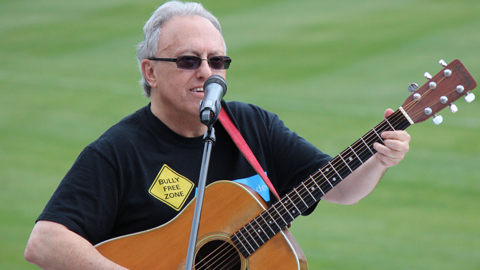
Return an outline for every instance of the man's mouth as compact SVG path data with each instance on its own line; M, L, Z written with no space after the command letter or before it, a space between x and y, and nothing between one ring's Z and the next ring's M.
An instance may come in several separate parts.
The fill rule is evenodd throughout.
M203 87L198 87L200 88L194 88L189 91L193 92L204 92L204 91Z

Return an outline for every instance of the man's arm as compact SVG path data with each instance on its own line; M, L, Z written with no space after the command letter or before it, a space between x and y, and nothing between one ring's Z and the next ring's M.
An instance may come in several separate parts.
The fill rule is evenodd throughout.
M44 269L127 269L116 264L102 256L95 248L92 244L82 237L62 225L58 223L47 221L38 221L34 227L26 247L25 254L26 260Z
M388 131L381 134L384 141L384 145L375 142L374 148L378 152L325 195L322 199L335 203L346 204L355 204L360 200L370 194L376 186L387 169L389 167L397 165L404 157L409 150L410 135L404 131ZM390 116L394 110L388 109L385 113L385 117Z

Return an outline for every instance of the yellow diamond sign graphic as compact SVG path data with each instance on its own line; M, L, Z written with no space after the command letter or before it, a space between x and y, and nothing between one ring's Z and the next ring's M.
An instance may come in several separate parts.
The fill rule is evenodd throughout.
M149 193L156 198L170 206L176 210L179 211L183 206L194 187L194 183L187 178L183 176L176 172L167 165L165 164L161 169L152 185L149 190Z

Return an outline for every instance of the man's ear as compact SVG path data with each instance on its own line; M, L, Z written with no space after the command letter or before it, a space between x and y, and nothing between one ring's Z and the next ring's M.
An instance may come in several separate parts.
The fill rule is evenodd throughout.
M157 80L155 76L154 69L154 63L153 61L148 59L144 59L141 63L141 69L147 83L153 88L157 87Z

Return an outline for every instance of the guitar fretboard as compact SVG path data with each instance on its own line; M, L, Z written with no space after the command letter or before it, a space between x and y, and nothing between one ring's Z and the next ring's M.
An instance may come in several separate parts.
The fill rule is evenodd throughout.
M385 131L398 130L404 130L411 125L405 115L399 109L389 117L384 120L334 158L327 164L312 174L297 187L290 192L273 205L236 232L231 238L244 257L247 258L270 239L317 202L329 191L364 163L377 152L372 145L376 142L384 144L380 134Z

